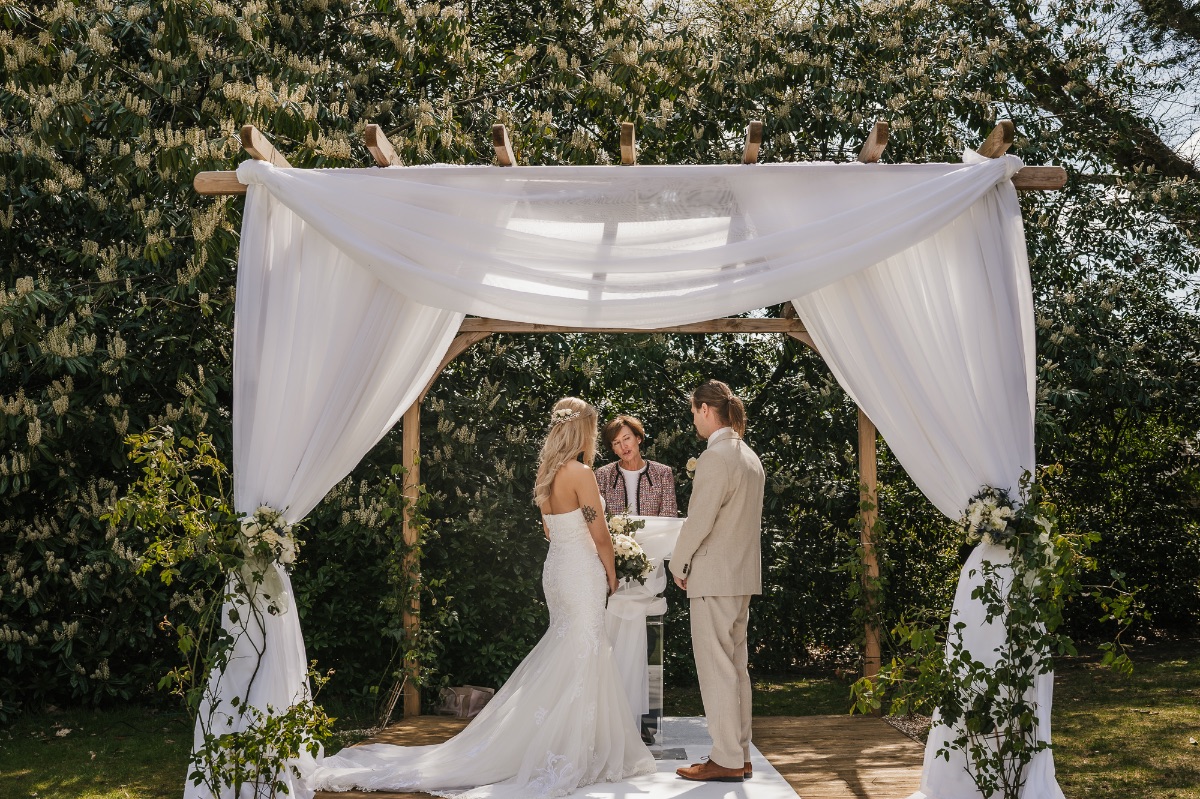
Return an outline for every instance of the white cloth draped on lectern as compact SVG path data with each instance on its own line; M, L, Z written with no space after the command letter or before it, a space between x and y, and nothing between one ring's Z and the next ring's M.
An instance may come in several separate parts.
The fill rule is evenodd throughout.
M636 725L640 728L642 715L649 711L649 674L647 644L647 617L664 614L668 607L663 594L667 585L665 562L669 558L685 518L674 517L649 517L633 516L646 524L635 536L654 568L643 584L633 580L623 581L617 592L609 597L605 620L606 630Z
M287 521L299 521L402 415L436 370L464 314L557 325L648 329L738 314L793 298L838 379L870 415L922 490L946 513L955 517L981 483L1012 487L1022 468L1032 468L1032 324L1023 236L1010 178L1022 163L1007 156L964 165L769 164L753 166L463 167L320 170L280 169L254 160L241 165L238 178L249 185L239 264L234 372L234 472L237 509L247 513L262 503L284 510ZM265 630L250 636L228 668L209 682L215 709L224 714L232 696L281 710L306 692L303 645L294 610L264 619ZM266 650L258 678L247 687L256 645ZM927 763L927 785L950 784L935 775L954 766ZM930 792L941 799L976 794ZM1026 796L1051 795L1027 784Z

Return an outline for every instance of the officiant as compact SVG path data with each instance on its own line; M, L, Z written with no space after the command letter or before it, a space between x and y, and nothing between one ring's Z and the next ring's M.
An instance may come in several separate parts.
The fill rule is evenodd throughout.
M618 459L601 467L595 473L607 512L614 514L623 513L642 516L665 516L674 517L678 515L673 472L671 468L663 464L645 459L640 451L645 438L645 429L638 419L629 415L619 415L605 425L601 434L604 443Z

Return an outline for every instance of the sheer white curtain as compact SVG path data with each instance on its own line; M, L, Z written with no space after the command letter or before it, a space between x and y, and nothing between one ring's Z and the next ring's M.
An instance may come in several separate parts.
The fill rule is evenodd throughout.
M293 170L247 161L237 172L250 187L240 256L234 370L234 461L236 505L244 513L263 503L284 510L287 521L299 521L403 413L435 370L465 313L556 325L651 328L741 313L793 297L841 382L869 413L910 472L939 508L955 517L979 484L1013 485L1022 468L1032 468L1032 332L1023 236L1010 178L1022 163L1009 156L970 164L886 165L815 164L690 167L419 167L361 170ZM228 715L230 698L248 696L255 707L282 709L306 692L303 645L294 610L266 619L223 673L211 675L215 710ZM929 764L930 797L969 796L941 790L938 764Z
M793 301L821 354L841 384L869 416L916 485L946 515L957 520L971 498L984 484L1016 491L1024 470L1034 471L1035 347L1032 296L1019 204L1012 184L1003 184L953 222L942 233L865 270ZM971 554L960 575L950 625L965 622L960 641L976 660L993 665L1006 633L1001 623L984 624L985 610L970 594L983 581L982 562L1008 563L1005 548L980 543ZM951 732L938 724L928 738L921 790L913 799L966 799L979 796L959 751L948 760L935 756ZM1023 797L1046 799L1063 796L1055 780L1052 751L1046 749L1030 764ZM1040 734L1049 739L1053 676L1039 677L1036 693Z
M398 291L426 305L506 320L565 325L650 328L705 320L768 306L826 285L933 236L1022 165L1010 156L972 165L773 164L756 166L500 167L419 167L331 170L278 169L259 161L245 161L237 171L242 182L262 185L342 251ZM746 211L766 206L778 210L768 219Z
M264 504L283 511L287 522L299 522L396 422L431 377L459 327L462 314L421 305L381 284L260 188L252 187L247 200L239 260L235 325L233 407L235 508L245 514ZM274 565L283 588L283 613L270 614L260 605L254 614L227 604L222 617L228 631L240 634L227 666L211 675L196 731L196 746L203 744L204 724L214 736L245 729L247 718L229 703L235 697L264 712L269 704L279 713L308 695L307 661L288 574ZM186 799L211 799L210 791L187 780ZM312 795L296 782L290 796ZM256 795L247 785L242 797ZM234 796L230 789L220 799Z

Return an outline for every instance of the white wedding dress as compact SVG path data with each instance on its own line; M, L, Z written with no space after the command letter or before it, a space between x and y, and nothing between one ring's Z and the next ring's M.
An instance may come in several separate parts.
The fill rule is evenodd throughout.
M606 576L581 510L544 516L551 540L542 575L550 615L549 630L478 716L454 738L440 745L407 747L379 744L349 747L321 761L305 782L310 789L341 791L353 789L415 791L462 799L540 799L567 795L586 785L654 772L656 764L636 729L605 632Z

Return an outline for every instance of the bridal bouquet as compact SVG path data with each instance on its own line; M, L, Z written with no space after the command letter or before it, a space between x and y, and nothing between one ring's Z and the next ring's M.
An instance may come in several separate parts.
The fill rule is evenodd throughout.
M626 514L617 514L608 517L608 525L614 550L616 571L618 579L634 579L643 584L653 568L649 558L634 537L635 532L645 526L645 520L635 520Z

